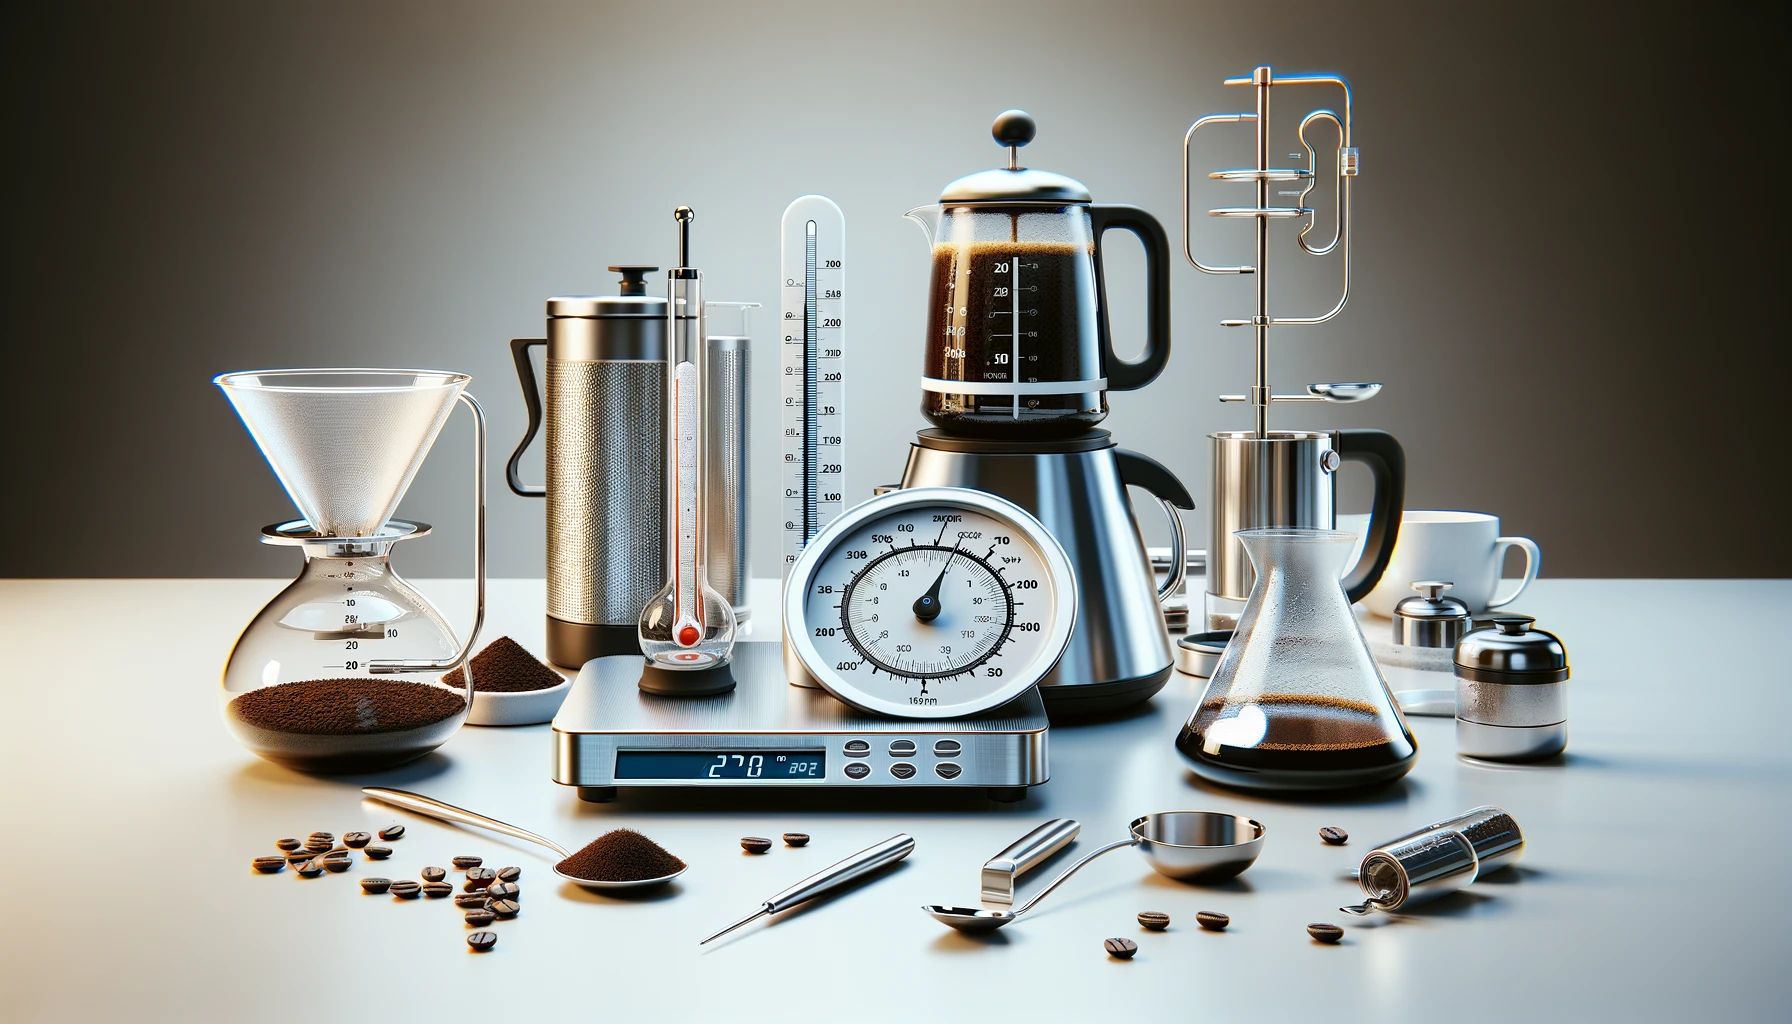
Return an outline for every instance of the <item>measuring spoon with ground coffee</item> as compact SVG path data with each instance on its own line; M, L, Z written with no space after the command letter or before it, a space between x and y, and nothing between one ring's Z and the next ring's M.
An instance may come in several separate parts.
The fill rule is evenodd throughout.
M439 820L481 828L537 844L553 851L565 862L571 855L568 851L548 839L513 825L412 792L381 787L364 787L362 793L368 798ZM555 868L555 874L562 879L587 889L599 891L612 891L644 888L671 882L687 869L681 862L677 870L659 877L622 881L602 881L577 877Z

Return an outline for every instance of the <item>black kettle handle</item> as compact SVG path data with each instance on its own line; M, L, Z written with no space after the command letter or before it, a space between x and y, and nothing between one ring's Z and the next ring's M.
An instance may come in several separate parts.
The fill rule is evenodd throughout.
M1348 598L1353 604L1366 597L1380 581L1389 564L1399 534L1405 497L1406 467L1403 447L1390 433L1374 429L1336 430L1336 450L1344 461L1360 462L1370 470L1374 482L1371 514L1362 555L1342 583Z
M526 406L528 420L524 436L510 457L506 467L507 483L515 494L527 497L546 497L546 487L530 487L521 481L519 466L522 456L539 432L543 418L543 407L529 351L533 347L546 345L546 339L511 339L510 344L513 359Z
M1095 264L1099 325L1103 367L1110 391L1134 390L1150 384L1165 368L1170 352L1171 333L1170 318L1170 248L1164 228L1152 215L1139 207L1121 204L1089 205L1093 235L1097 242ZM1099 238L1110 227L1125 230L1135 235L1143 245L1147 261L1147 343L1138 361L1122 361L1115 353L1108 323L1105 283L1099 255Z

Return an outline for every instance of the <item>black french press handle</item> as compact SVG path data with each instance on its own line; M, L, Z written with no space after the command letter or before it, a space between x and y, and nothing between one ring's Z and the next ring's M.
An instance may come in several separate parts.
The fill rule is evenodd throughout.
M1342 583L1350 602L1355 603L1366 597L1380 581L1389 564L1401 526L1406 478L1404 450L1399 441L1387 432L1373 429L1349 429L1335 431L1335 449L1343 461L1362 463L1373 476L1373 497L1363 554Z
M519 467L522 456L537 435L543 420L543 408L529 350L533 347L546 345L546 339L512 339L509 344L525 403L528 419L524 436L510 457L506 469L507 483L515 494L527 497L545 497L547 488L526 486L521 479Z
M1098 304L1098 328L1104 374L1112 391L1135 390L1148 385L1161 374L1169 358L1171 337L1170 314L1170 247L1164 228L1152 215L1139 207L1123 204L1089 205L1093 235L1097 242L1094 259ZM1099 241L1102 234L1112 227L1133 233L1144 247L1147 263L1147 343L1138 361L1124 361L1115 354L1109 324Z

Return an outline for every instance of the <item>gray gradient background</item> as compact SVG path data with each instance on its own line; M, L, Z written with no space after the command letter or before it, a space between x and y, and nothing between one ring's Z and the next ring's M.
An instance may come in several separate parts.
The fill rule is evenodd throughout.
M1333 325L1276 332L1272 381L1384 380L1383 397L1357 408L1278 408L1281 427L1382 426L1403 439L1411 466L1408 507L1484 509L1540 542L1552 576L1792 576L1792 544L1753 544L1739 561L1705 531L1771 515L1786 495L1781 457L1768 440L1786 370L1770 169L1752 175L1754 211L1728 174L1779 149L1764 70L1780 59L1760 18L1698 6L1528 4L1036 3L72 4L6 16L4 68L8 136L3 408L7 497L0 505L0 576L285 576L294 556L256 544L257 529L292 510L210 377L225 369L308 364L439 366L470 371L492 421L491 572L508 577L542 573L542 506L508 494L500 471L524 421L505 341L539 334L546 295L611 290L606 263L672 261L674 205L697 209L694 251L713 297L776 303L777 218L791 197L819 190L845 209L849 231L849 489L858 495L899 475L917 412L927 265L921 234L899 216L957 176L1001 161L986 131L995 112L1021 105L1041 122L1025 162L1081 178L1101 201L1141 204L1177 232L1178 145L1192 118L1251 105L1248 91L1219 85L1255 65L1340 71L1355 83L1360 149L1353 300ZM1206 505L1207 432L1248 426L1248 411L1213 401L1248 384L1249 338L1216 322L1251 312L1248 283L1200 276L1177 260L1173 360L1149 390L1115 396L1109 424L1121 442L1169 463ZM466 575L468 425L457 413L399 513L438 524L438 536L399 553L411 575ZM776 382L764 344L756 384L754 563L775 571ZM1337 268L1299 257L1285 228L1272 258L1278 311L1329 308ZM1129 236L1114 234L1108 257L1117 338L1141 336L1142 260ZM1202 219L1198 250L1216 260L1246 260L1247 226ZM1216 128L1200 150L1201 169L1249 163L1247 130ZM1283 131L1332 95L1279 90ZM1202 206L1243 200L1202 183ZM1188 517L1193 538L1205 538L1206 507Z

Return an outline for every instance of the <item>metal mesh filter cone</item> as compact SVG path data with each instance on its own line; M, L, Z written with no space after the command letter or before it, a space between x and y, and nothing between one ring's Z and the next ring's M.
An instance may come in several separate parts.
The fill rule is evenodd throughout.
M300 513L322 535L345 537L373 535L393 514L471 376L446 371L362 369L292 369L225 373L213 379L226 394Z

